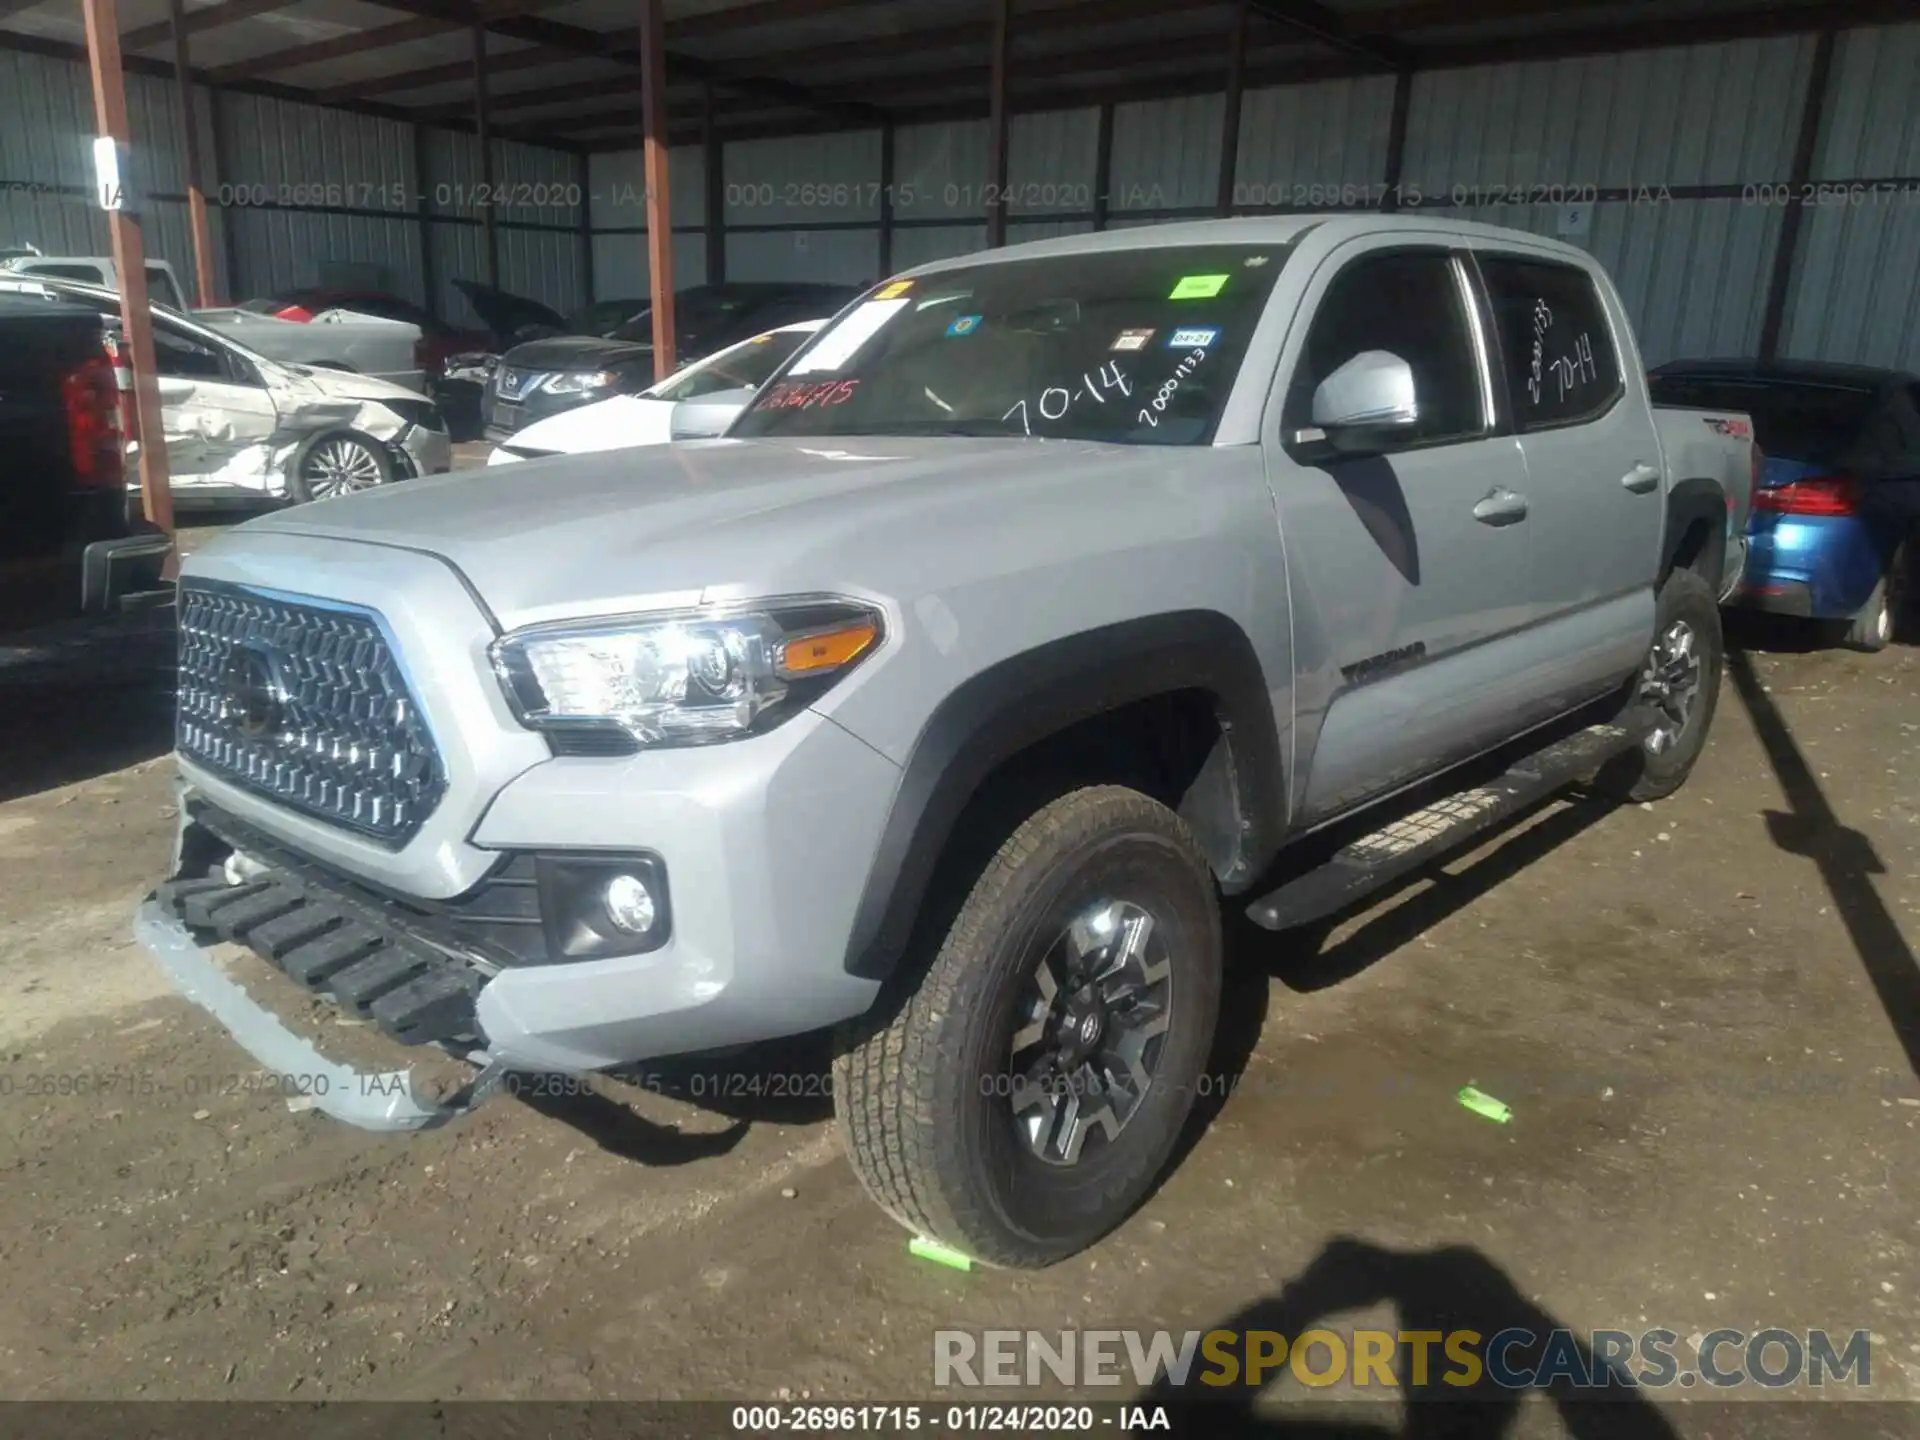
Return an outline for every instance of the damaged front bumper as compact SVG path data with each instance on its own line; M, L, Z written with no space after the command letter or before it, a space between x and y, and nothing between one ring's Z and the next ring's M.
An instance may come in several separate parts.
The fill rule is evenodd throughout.
M230 832L183 796L179 848L172 874L136 911L133 934L185 996L213 1016L262 1067L287 1079L289 1099L361 1128L392 1131L433 1128L471 1110L499 1088L513 1067L487 1053L474 1002L489 977L485 965L442 944L400 907L268 849L263 859L234 847L226 865L208 851L209 843L254 839L250 834ZM306 991L328 997L350 1014L370 1021L400 1046L431 1045L476 1068L473 1077L445 1100L432 1099L409 1070L361 1071L329 1058L256 999L212 956L211 947L223 941L248 948Z
M145 901L135 913L134 934L185 997L213 1016L262 1067L293 1082L288 1093L311 1099L311 1107L358 1128L379 1131L408 1131L435 1128L466 1113L490 1096L507 1078L504 1064L486 1063L468 1084L445 1101L424 1097L410 1071L366 1072L329 1059L250 996L242 985L228 977L187 928L155 898Z

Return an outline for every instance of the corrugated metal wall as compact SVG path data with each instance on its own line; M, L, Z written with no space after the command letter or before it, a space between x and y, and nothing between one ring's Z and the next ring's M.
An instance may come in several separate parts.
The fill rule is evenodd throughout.
M1848 361L1920 371L1920 186L1880 192L1829 190L1826 203L1813 206L1805 222L1783 344L1784 352L1797 357ZM1857 30L1842 35L1836 51L1831 97L1814 168L1816 180L1920 176L1920 24Z
M1573 240L1592 251L1612 272L1638 328L1645 359L1654 364L1683 355L1750 354L1756 350L1782 211L1740 195L1741 187L1787 177L1812 58L1813 37L1793 37L1421 74L1412 88L1404 178L1408 191L1442 212ZM1673 198L1665 192L1680 187L1725 187L1728 198Z
M1787 180L1814 49L1813 36L1787 37L1417 75L1410 97L1403 184L1424 209L1561 235L1589 248L1612 269L1637 320L1648 359L1756 348L1784 210L1766 187ZM282 100L223 94L216 150L206 97L200 97L210 198L229 201L213 228L223 274L243 294L353 275L469 318L448 282L484 271L475 140L449 131L427 130L419 174L412 126ZM724 156L726 256L731 277L868 281L881 271L881 134L869 130L730 143ZM501 284L565 311L590 296L645 293L644 187L638 151L590 157L498 141L493 179L520 202L498 210ZM1805 211L1782 341L1786 354L1920 367L1920 190L1854 193ZM1243 209L1373 205L1386 174L1395 82L1384 76L1249 91L1243 106L1234 198ZM99 254L107 229L86 195L93 104L82 65L0 50L0 90L15 121L0 133L0 242ZM1814 171L1818 181L1920 178L1920 23L1842 33ZM1221 95L1117 103L1106 199L1113 227L1211 213L1217 197ZM988 138L984 121L904 126L896 132L890 265L898 269L984 245ZM1009 159L1010 241L1091 228L1096 205L1099 110L1089 107L1013 117ZM192 271L170 81L127 77L149 247L185 276ZM704 159L697 146L672 155L676 282L705 279Z
M110 248L106 219L92 201L90 146L95 131L93 101L85 67L39 55L0 50L0 95L7 98L10 122L0 129L0 246L31 244L49 253L107 254ZM144 142L135 148L127 181L132 194L146 197L144 232L149 253L170 263L184 286L191 286L193 252L186 210L183 197L185 182L172 84L146 76L126 77L130 127ZM212 135L205 92L196 92L203 155L211 152ZM216 266L224 265L224 246L215 236Z
M473 319L450 279L483 277L485 264L479 206L480 156L473 136L427 129L425 173L415 170L415 126L280 99L227 92L220 95L216 138L210 96L196 89L216 273L233 299L322 282L387 288L461 322ZM0 94L7 98L9 123L0 133L0 245L30 243L48 252L106 253L108 228L89 195L93 102L85 67L70 61L0 49ZM494 169L495 192L516 203L499 206L501 285L565 311L585 303L591 278L583 222L587 176L579 156L545 148L497 140ZM145 245L190 284L193 260L172 81L130 73L126 79L133 148L132 190L148 198L143 214ZM438 293L427 295L428 264ZM438 217L421 230L421 211Z

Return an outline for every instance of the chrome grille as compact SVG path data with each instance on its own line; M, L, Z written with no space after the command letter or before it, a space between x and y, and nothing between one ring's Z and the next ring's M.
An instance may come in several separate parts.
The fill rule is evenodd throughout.
M398 846L416 833L444 794L445 778L438 752L377 616L370 611L312 603L209 582L185 582L179 592L180 639L177 744L183 754L225 778L291 808Z

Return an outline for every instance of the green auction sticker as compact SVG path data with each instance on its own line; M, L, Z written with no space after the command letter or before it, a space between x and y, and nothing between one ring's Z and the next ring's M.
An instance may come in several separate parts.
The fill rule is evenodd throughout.
M1184 275L1176 284L1169 298L1173 300L1212 298L1219 295L1230 278L1227 274Z

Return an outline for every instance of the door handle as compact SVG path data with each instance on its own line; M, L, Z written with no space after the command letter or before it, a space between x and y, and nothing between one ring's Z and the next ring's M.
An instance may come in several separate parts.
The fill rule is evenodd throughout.
M1635 465L1621 480L1622 486L1631 493L1641 494L1651 491L1658 485L1661 473L1656 467L1643 463Z
M1528 513L1528 504L1525 497L1503 487L1497 487L1473 507L1473 517L1481 523L1498 527L1517 523L1525 519Z

